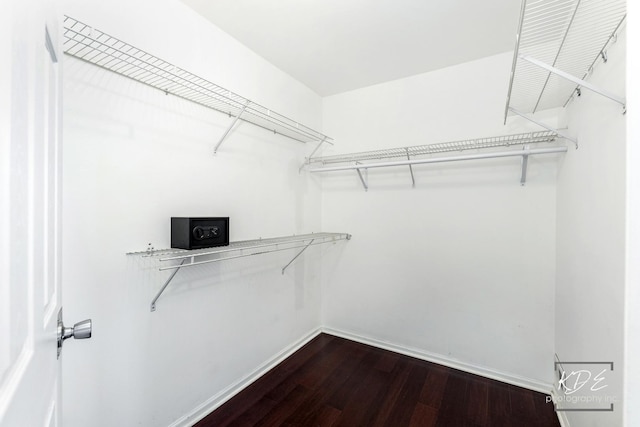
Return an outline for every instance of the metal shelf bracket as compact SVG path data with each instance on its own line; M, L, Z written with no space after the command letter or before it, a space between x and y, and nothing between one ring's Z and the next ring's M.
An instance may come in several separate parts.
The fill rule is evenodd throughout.
M410 164L408 165L411 177L412 183L412 187L415 188L415 179L413 171L412 164ZM411 160L409 152L409 148L407 146L406 150L407 154L407 160L409 161Z
M620 97L605 90L582 79L576 77L557 68L547 64L532 57L527 55L519 54L518 57L528 62L574 83L581 87L588 89L598 94L608 98L622 105L624 111L626 107L626 101L624 97Z
M322 138L322 139L317 145L308 157L306 158L304 163L299 167L299 172L298 170L299 174L305 166L309 163L309 161L322 145L322 144L326 142L332 145L331 143L327 141L327 137L326 136Z
M284 275L285 271L309 246L311 246L315 239L312 239L309 243L302 248L282 269L282 275Z
M214 149L214 155L217 154L218 149L222 143L236 124L249 105L250 101L247 100L247 101L243 107L235 117L231 124L229 126L223 134L220 139L216 145Z
M368 191L368 169L363 167L364 171L364 177L361 168L355 167L357 168L355 168L365 191ZM359 162L355 162L356 165L362 164Z
M150 311L152 312L156 311L156 303L159 298L168 286L175 276L180 269L176 268L171 274L164 284L153 299L150 306ZM188 258L184 258L180 263L180 266L184 265ZM191 262L193 262L193 258L191 258Z
M522 165L521 178L520 182L521 186L524 186L526 182L527 173L528 159L529 155L525 153L529 153L529 147L530 146L526 145L522 148L524 153L522 157Z

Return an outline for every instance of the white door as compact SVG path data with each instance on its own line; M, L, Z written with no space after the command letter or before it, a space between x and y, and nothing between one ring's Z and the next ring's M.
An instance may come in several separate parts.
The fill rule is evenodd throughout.
M58 14L53 0L3 0L0 15L0 427L61 426L60 378L60 361L57 356L57 332L61 295L61 73L61 43Z

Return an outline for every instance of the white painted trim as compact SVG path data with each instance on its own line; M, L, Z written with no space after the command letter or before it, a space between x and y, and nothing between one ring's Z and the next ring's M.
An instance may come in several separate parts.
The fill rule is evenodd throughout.
M330 328L322 328L322 332L365 344L402 354L412 357L442 365L517 386L547 394L551 392L553 388L552 384L539 381L484 367L463 362L438 354L424 351L419 349L411 348L383 341L349 332L337 330Z
M561 427L570 427L570 424L566 412L560 411L561 412L556 412ZM557 389L554 387L552 390L551 394L554 400L556 401L558 400L558 396Z
M258 379L321 333L328 334L427 361L517 386L557 397L556 391L551 384L463 362L438 354L399 345L359 335L354 333L325 327L321 327L310 332L274 356L251 373L234 383L201 404L188 413L172 423L169 427L188 427L192 426ZM564 412L557 412L558 417L561 427L571 427Z
M190 412L172 423L169 427L189 427L193 425L247 387L298 350L322 332L320 328L317 328L302 337L292 344L288 346L249 374L237 381L199 405Z

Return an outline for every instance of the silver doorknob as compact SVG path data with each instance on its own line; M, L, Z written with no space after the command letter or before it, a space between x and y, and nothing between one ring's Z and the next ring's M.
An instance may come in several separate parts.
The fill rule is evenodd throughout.
M75 339L86 339L91 338L92 332L92 319L87 319L77 323L72 327L65 327L62 318L62 309L59 310L58 317L57 337L58 345L58 358L62 349L63 342L67 339L72 337Z
M88 319L77 323L71 328L64 327L64 324L62 324L63 335L62 336L63 341L71 337L75 339L84 339L91 338L92 328L92 323L91 319Z

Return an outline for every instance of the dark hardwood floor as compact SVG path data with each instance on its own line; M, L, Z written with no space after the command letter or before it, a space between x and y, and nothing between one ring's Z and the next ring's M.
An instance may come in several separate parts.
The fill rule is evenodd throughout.
M412 426L500 427L504 426L533 427L560 427L552 403L546 403L544 394L528 390L417 359L325 334L321 334L298 351L198 423L197 427L251 426L341 426L358 427L389 426L393 427Z

